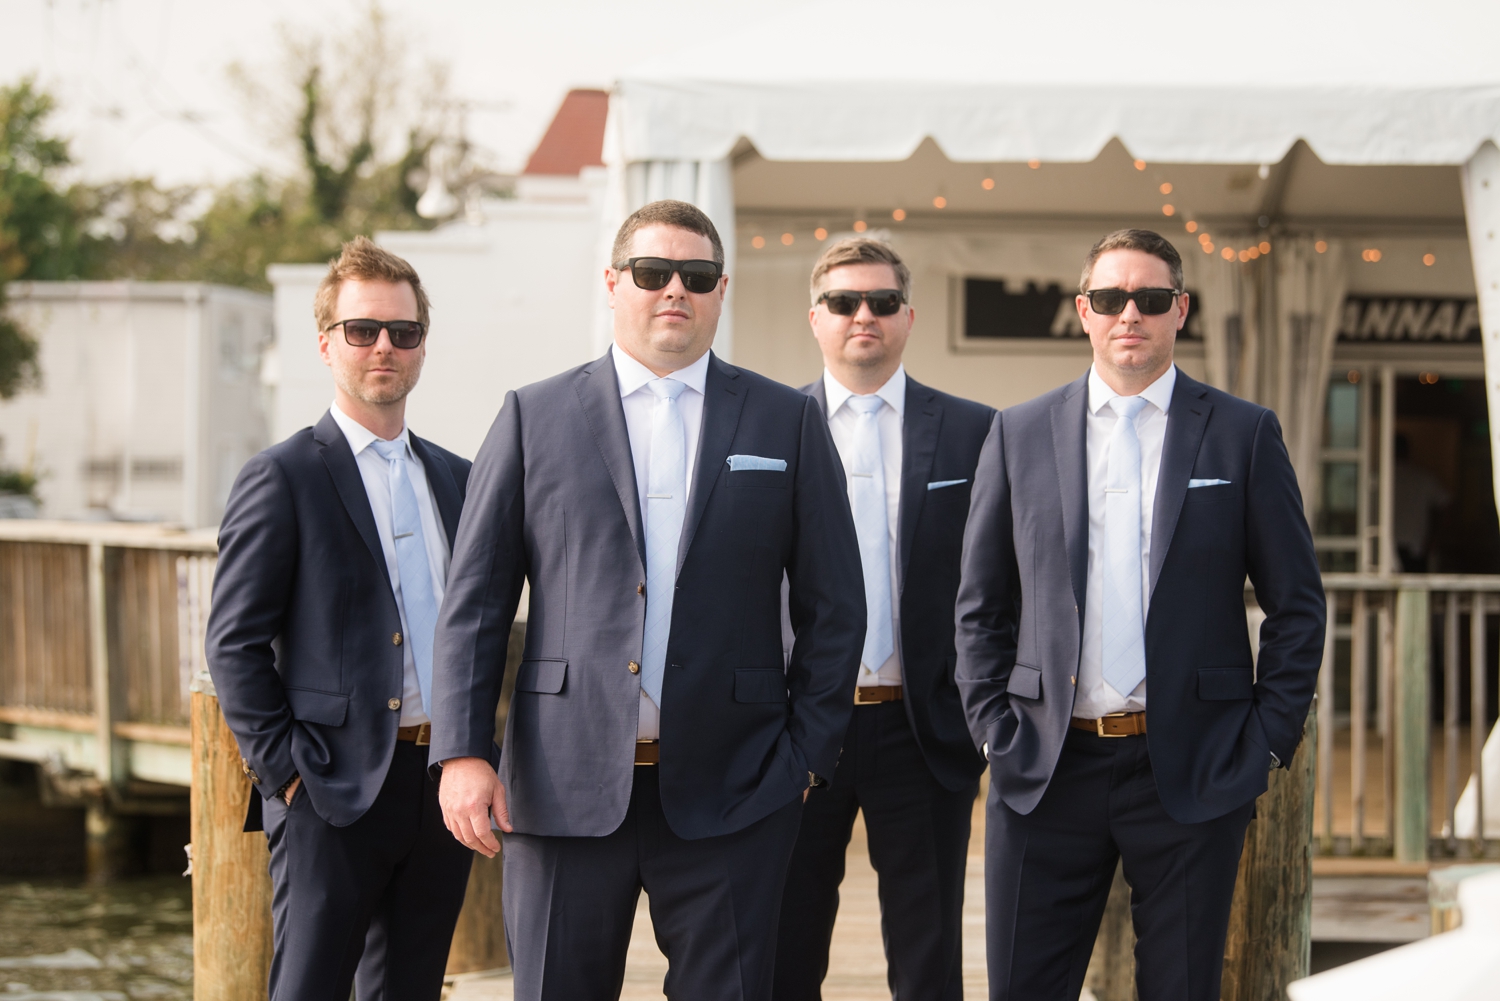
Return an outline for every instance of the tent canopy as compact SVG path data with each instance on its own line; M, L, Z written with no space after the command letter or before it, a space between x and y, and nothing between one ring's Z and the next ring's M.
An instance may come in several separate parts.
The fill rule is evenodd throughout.
M1486 141L1500 139L1500 64L1492 48L1500 33L1500 5L1439 0L1423 5L1272 0L1249 6L1173 1L1135 8L1094 0L1049 5L938 0L918 5L892 0L822 2L770 19L755 30L645 63L623 77L616 90L618 161L710 161L728 157L743 140L771 161L906 161L929 137L949 161L964 163L1091 162L1116 138L1132 156L1150 161L1203 164L1279 163L1301 139L1324 165L1461 165Z

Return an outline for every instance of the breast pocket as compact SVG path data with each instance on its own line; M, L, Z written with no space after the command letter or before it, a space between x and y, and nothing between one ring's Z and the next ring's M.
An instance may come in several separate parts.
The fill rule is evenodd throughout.
M742 469L726 472L726 485L735 488L755 488L786 489L790 486L790 472L786 470L762 469Z

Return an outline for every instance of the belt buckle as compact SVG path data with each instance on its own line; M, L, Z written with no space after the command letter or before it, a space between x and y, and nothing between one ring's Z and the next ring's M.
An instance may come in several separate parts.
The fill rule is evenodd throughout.
M416 746L429 746L431 742L431 725L429 721L428 723L419 724L417 736L414 742Z
M1104 738L1121 738L1134 735L1125 733L1106 733L1104 730L1104 721L1109 718L1124 718L1131 714L1127 712L1121 711L1120 712L1108 713L1101 717L1095 720L1097 736Z

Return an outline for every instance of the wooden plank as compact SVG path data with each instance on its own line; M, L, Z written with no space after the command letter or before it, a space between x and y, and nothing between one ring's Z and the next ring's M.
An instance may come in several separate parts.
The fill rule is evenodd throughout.
M114 723L113 730L116 737L128 740L176 746L191 746L192 739L190 727L165 725L125 721Z
M1395 630L1397 651L1394 716L1395 772L1395 825L1393 833L1394 858L1404 861L1419 861L1428 858L1429 805L1429 707L1430 615L1429 592L1422 590L1403 590L1398 593Z
M76 713L22 706L0 706L0 723L62 730L79 733L96 733L98 728L96 718L90 713Z
M217 553L216 529L189 532L170 526L104 522L76 522L18 519L0 519L0 540L19 542L65 544L80 546L98 544L113 548L163 549L182 552Z
M1333 857L1319 856L1312 859L1312 872L1315 877L1336 876L1421 877L1425 877L1432 867L1428 860L1408 861L1376 857Z
M1351 801L1352 823L1351 849L1357 853L1364 850L1365 827L1367 751L1366 742L1368 718L1368 636L1369 630L1367 610L1368 596L1363 592L1356 592L1351 596L1353 601L1350 679L1351 773Z
M1448 823L1449 834L1447 844L1449 851L1456 851L1456 806L1459 793L1458 765L1459 728L1459 613L1457 592L1447 592L1444 596L1443 663L1444 697L1443 717L1444 785L1443 813Z

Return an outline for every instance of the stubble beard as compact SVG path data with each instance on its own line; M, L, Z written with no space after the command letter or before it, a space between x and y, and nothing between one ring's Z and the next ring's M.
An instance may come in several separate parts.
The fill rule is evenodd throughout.
M396 381L368 383L363 377L363 373L356 369L336 369L339 386L348 395L364 403L376 406L386 406L404 399L414 388L420 376L421 364L417 363L409 367L399 367Z

